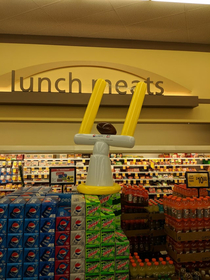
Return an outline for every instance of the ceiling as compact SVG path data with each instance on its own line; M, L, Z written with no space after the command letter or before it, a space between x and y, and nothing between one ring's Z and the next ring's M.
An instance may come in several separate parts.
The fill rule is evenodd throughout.
M170 3L145 1L139 0L0 0L0 36L8 34L27 35L58 36L109 39L116 39L137 40L163 42L169 42L197 44L210 44L210 5Z

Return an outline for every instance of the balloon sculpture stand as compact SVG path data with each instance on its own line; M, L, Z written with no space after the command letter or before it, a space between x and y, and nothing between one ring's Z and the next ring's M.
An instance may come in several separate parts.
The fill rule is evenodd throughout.
M87 177L86 184L82 184L77 187L77 189L80 193L96 195L102 195L111 194L119 192L121 189L120 184L114 183L112 174L111 163L109 157L109 147L112 146L117 147L132 148L135 144L134 133L141 110L146 90L146 84L143 82L139 82L136 87L130 105L123 128L121 135L112 135L116 133L115 127L108 123L102 123L97 126L98 130L103 134L90 134L104 91L106 84L105 80L101 79L98 79L93 90L78 134L75 135L74 140L76 144L85 145L94 145L93 154L90 159L89 167Z

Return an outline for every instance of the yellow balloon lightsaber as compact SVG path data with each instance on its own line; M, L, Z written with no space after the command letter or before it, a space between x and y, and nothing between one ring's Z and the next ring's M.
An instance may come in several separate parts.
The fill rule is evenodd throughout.
M112 135L90 134L94 121L98 111L103 94L106 84L105 80L99 79L96 83L91 96L78 134L75 135L74 140L76 144L87 145L94 145L93 154L90 159L89 167L87 177L86 184L80 184L77 188L78 191L85 194L102 195L117 193L121 190L121 186L116 183L114 183L111 168L111 163L108 156L109 152L109 146L122 147L133 147L135 143L134 134L145 96L146 88L146 84L143 82L139 82L136 87L133 95L122 131L121 135Z

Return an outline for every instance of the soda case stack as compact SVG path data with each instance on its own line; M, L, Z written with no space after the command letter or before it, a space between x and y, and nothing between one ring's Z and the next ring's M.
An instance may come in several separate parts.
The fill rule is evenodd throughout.
M85 280L85 252L86 232L86 216L85 218L86 212L86 207L85 199L84 195L80 194L75 194L71 196L71 226L70 249L70 280Z
M50 248L54 248L54 235L55 219L58 197L44 197L51 188L28 188L28 187L14 192L15 197L13 195L2 198L0 202L0 218L4 218L0 220L0 226L2 234L0 236L0 279L33 280L54 280L54 262L52 262L53 258L47 260L44 258L48 257L49 251L55 252Z
M42 280L46 280L46 279L50 280L54 279L54 275L56 270L55 265L55 230L56 218L57 206L59 201L58 197L48 196L46 196L43 201L41 205L40 226L40 234L39 238L40 250L39 255L40 259L39 268L39 279Z
M101 204L101 212L100 216L101 228L101 246L100 250L101 268L101 279L129 279L129 242L127 238L121 228L121 209L120 194L113 194L111 195L106 195L98 197Z
M70 215L71 207L71 196L70 194L68 198L65 194L59 194L60 198L60 200L57 209L57 214L55 224L55 274L54 279L57 280L63 279L64 280L69 279L70 275L70 239L71 219Z

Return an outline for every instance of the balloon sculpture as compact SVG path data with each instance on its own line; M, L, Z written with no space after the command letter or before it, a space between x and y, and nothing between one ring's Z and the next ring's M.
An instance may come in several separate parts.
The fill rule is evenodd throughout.
M93 151L93 155L91 156L89 166L86 183L78 185L77 189L80 193L96 195L102 195L111 194L119 192L121 188L119 184L115 183L114 184L111 167L111 163L109 157L109 146L131 148L135 145L134 133L141 110L145 95L146 89L146 84L143 82L139 82L136 87L134 92L124 124L121 135L116 135L116 130L112 124L106 123L98 123L97 128L101 134L91 134L91 130L98 111L106 84L105 80L101 79L98 79L95 85L79 130L79 133L75 135L74 140L76 144L87 145L94 145Z

